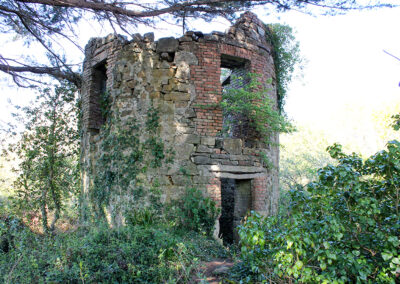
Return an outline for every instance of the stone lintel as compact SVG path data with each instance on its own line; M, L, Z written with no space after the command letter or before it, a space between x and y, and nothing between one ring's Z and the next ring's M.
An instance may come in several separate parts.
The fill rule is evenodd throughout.
M91 67L95 67L98 63L105 61L108 57L108 52L106 51L104 51L100 53L93 57L91 63Z
M265 175L264 173L246 174L237 174L222 172L218 172L214 173L215 178L216 177L223 178L240 179L253 179L258 178L265 177Z
M209 170L207 171L214 172L230 173L235 174L248 174L261 173L265 173L266 169L262 167L246 166L240 166L220 165L205 165L201 167L204 167Z

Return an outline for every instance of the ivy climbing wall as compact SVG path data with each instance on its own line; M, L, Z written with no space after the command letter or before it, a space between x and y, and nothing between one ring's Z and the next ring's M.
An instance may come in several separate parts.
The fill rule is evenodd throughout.
M187 186L196 186L216 201L217 206L221 206L221 179L246 180L250 186L245 196L252 202L245 207L266 214L276 213L279 195L278 182L278 165L279 161L278 134L271 134L268 145L263 138L253 134L248 137L226 137L223 132L223 113L219 104L222 97L221 68L241 68L260 75L259 80L270 89L269 95L272 102L276 105L275 76L271 48L265 39L265 25L253 14L246 11L226 33L215 32L208 34L190 31L180 38L167 37L155 41L153 34L137 35L130 41L120 36L111 36L91 39L87 45L83 70L84 82L82 89L82 167L83 185L82 204L87 216L108 219L111 224L121 225L133 210L145 206L161 206L170 200L178 198ZM274 79L268 86L269 78Z

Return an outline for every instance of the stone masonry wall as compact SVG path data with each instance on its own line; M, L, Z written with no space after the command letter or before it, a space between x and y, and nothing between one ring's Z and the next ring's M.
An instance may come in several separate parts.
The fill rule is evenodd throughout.
M156 169L150 169L141 175L147 187L151 187L156 181L162 190L163 201L168 201L181 195L188 182L204 190L205 194L211 197L221 206L221 178L229 178L241 180L251 180L251 189L252 209L265 214L276 213L279 194L278 183L278 175L279 151L277 146L266 145L259 140L220 136L223 120L222 110L216 105L221 101L222 86L220 81L221 67L232 62L246 62L246 67L251 72L260 74L262 82L275 77L270 45L266 42L264 25L254 14L247 12L226 33L214 32L210 34L203 34L199 32L188 32L180 38L165 38L154 41L153 34L137 35L130 42L119 36L91 39L86 47L86 58L84 62L84 85L82 89L82 158L84 197L89 204L90 191L93 184L93 177L96 173L95 162L102 154L99 148L104 120L102 116L95 72L98 66L105 65L107 81L106 89L110 99L111 111L117 113L122 123L128 118L133 117L143 124L150 105L160 109L161 126L159 135L167 146L176 152L173 164ZM260 158L260 152L265 153L275 167L270 169L265 166ZM276 93L273 84L269 95L276 103ZM114 207L112 203L125 198L111 198L109 208ZM278 145L278 133L270 139Z

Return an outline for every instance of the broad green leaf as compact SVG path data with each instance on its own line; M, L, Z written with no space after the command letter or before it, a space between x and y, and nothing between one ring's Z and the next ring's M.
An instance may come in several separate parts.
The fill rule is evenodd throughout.
M392 253L387 252L383 252L382 254L381 252L382 257L385 261L389 260L393 257Z
M301 260L297 260L299 261L296 261L295 265L294 265L297 270L300 270L303 266L303 262Z

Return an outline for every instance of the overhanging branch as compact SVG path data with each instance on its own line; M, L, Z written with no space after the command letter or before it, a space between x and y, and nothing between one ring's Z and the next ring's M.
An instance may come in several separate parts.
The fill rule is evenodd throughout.
M223 9L218 9L218 5L225 4L242 4L243 0L204 0L183 2L174 4L164 8L158 8L147 7L143 10L134 10L126 8L127 6L136 4L120 1L104 2L81 0L17 0L15 1L26 3L40 4L54 6L70 8L75 8L89 10L95 12L109 12L115 15L120 15L134 18L155 17L180 11L188 10L195 11L205 11L216 14L226 11L226 7ZM251 0L252 5L263 5L271 3L279 4L279 0ZM208 5L210 9L205 9ZM210 7L214 6L212 10Z
M65 72L55 67L30 66L11 66L7 64L0 64L0 71L1 71L10 75L15 79L20 78L26 80L26 78L19 74L28 72L39 75L49 75L54 78L61 80L67 80L75 84L79 88L81 85L81 77L79 74L72 72Z
M394 7L398 5L390 4L381 4L379 1L375 4L369 4L363 5L353 1L337 1L330 5L321 0L297 0L293 1L271 0L250 0L246 1L240 0L195 0L176 3L166 7L158 8L143 4L133 2L117 1L108 2L92 0L15 0L18 2L46 5L87 10L94 12L105 12L111 13L115 16L118 15L128 17L132 19L139 18L155 17L167 14L172 14L179 11L204 12L217 15L218 14L223 15L229 9L238 11L246 7L252 7L270 4L274 5L278 8L285 10L289 10L296 7L301 8L308 6L316 6L324 9L337 10L369 9L379 7ZM141 10L128 9L133 6L140 7ZM248 3L245 6L244 2Z

